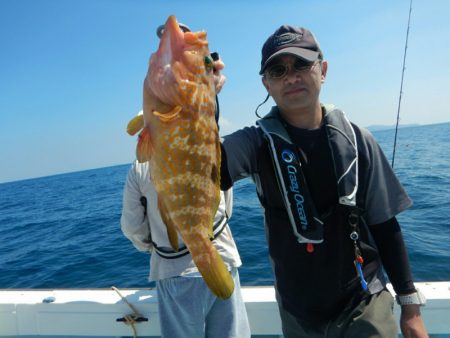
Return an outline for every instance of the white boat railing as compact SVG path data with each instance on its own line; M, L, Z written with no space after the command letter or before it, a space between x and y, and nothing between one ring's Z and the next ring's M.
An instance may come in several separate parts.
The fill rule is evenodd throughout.
M121 289L120 293L126 299L126 303L117 292L111 289L72 289L38 290L31 289L19 290L1 289L0 294L0 336L20 336L26 335L59 336L64 335L96 337L101 336L133 336L132 326L126 324L125 316L133 314L134 308L141 320L133 324L136 329L137 336L160 336L156 290L152 289ZM277 336L282 334L280 320L273 287L242 287L243 295L247 309L251 327L252 335L266 335ZM423 318L431 336L436 335L450 335L450 282L426 282L416 284L427 297L427 304L422 311ZM396 304L394 310L397 320L399 316L399 308Z

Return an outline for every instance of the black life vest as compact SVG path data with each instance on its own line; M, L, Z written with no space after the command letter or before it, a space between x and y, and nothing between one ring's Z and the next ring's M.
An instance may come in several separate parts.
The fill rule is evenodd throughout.
M299 150L292 142L285 128L280 120L278 110L275 106L271 112L257 122L267 139L279 187L289 218L293 232L299 243L321 243L323 239L323 224L312 201L307 184L302 171ZM358 154L357 141L354 129L342 111L331 105L322 106L325 110L324 123L332 156L337 179L338 197L338 203L345 208L357 210L356 196L358 189Z

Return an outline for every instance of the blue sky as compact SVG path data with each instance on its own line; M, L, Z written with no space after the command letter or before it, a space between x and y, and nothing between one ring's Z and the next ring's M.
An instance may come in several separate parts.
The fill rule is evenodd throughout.
M320 42L329 66L328 76L322 91L322 102L335 104L344 110L351 120L362 126L377 124L394 125L396 118L409 5L409 0L374 0L246 1L230 0L226 1L100 0L0 0L0 182L10 181L127 163L134 159L135 139L127 135L125 130L128 120L141 109L142 97L141 87L150 54L157 49L156 29L171 13L194 30L207 30L211 50L220 53L226 65L224 72L228 80L220 96L222 118L221 133L225 134L255 122L254 108L266 96L258 74L261 47L267 36L282 24L304 26L312 30ZM413 5L400 123L432 124L450 121L449 79L450 39L450 0L414 0ZM270 101L259 110L264 114L271 106Z

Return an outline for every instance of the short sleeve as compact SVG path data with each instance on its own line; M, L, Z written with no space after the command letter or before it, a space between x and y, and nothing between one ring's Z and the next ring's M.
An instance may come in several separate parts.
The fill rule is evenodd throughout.
M255 127L247 127L237 131L229 135L225 136L222 142L222 150L226 153L223 158L226 162L226 167L227 173L232 182L234 182L240 179L248 177L258 171L257 158L258 151L263 141L262 134L259 128Z
M360 149L359 153L361 157L360 161L365 161L365 171L362 176L364 180L365 194L365 202L366 220L369 225L383 223L411 206L412 202L390 165L381 148L371 133L365 129L361 129L361 133L362 137L359 143L358 148Z

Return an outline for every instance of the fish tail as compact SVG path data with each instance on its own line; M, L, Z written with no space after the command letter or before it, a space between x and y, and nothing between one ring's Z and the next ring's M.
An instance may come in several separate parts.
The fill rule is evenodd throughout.
M210 247L208 252L204 252L198 255L192 254L193 259L206 284L215 295L221 299L228 299L232 294L234 290L234 282L230 273L218 252L209 239L207 239Z

